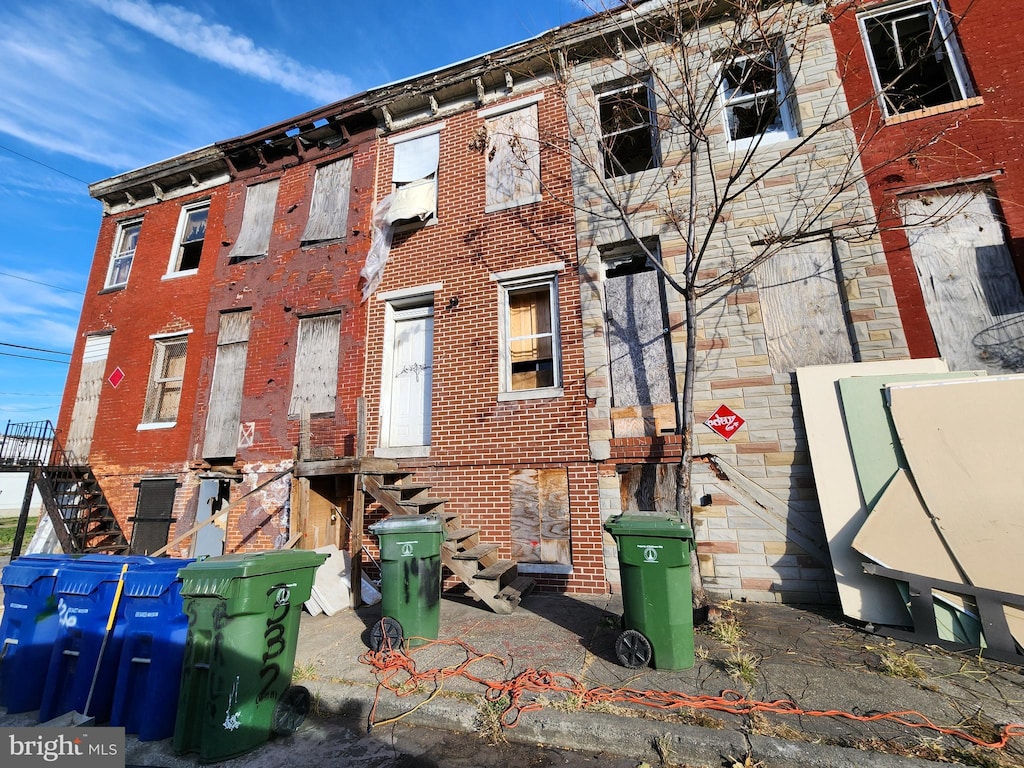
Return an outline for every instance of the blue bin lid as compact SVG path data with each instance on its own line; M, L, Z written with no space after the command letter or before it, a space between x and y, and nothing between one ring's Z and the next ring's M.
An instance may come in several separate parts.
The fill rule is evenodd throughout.
M73 561L75 556L59 555L26 555L16 559L5 566L0 577L0 583L5 587L29 587L41 578L52 578L56 577L63 565Z
M177 571L195 561L192 559L155 558L155 563L142 567L130 567L125 575L124 592L125 597L151 598L160 596L167 592L176 583L180 583Z
M125 574L126 584L131 572L145 570L161 570L161 559L138 555L85 555L70 562L60 569L55 589L59 593L73 595L89 595L106 582L116 582L120 577L122 568L127 564L128 568ZM178 566L166 566L167 573L177 574Z

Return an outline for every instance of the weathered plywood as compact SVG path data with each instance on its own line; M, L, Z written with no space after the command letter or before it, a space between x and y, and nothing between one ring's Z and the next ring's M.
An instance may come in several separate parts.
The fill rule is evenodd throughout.
M984 376L984 371L937 374L913 374L901 376L859 377L843 379L838 382L842 400L843 413L858 482L867 510L871 510L900 468L906 469L907 465L886 405L885 386L890 383L962 378L966 376Z
M942 356L953 371L983 367L992 373L1024 372L1024 298L992 195L985 187L966 191L926 193L902 199L900 204L915 265L918 272L932 329Z
M861 565L863 559L852 547L853 540L867 516L857 482L853 459L847 440L838 385L840 379L856 376L873 376L943 372L948 369L940 359L884 361L798 368L796 372L798 388L821 512L843 612L852 618L883 624L905 624L906 609L895 587L889 580L864 574Z
M852 350L833 263L831 242L826 240L804 243L784 249L757 267L755 274L771 365L775 372L788 372L802 366L848 363L853 361Z
M352 170L352 157L346 157L317 168L315 176L313 194L306 226L302 238L303 243L346 238Z
M90 336L86 339L80 378L65 448L71 461L85 464L88 460L102 390L111 334Z
M268 253L270 237L274 220L279 184L279 178L247 187L242 221L237 239L228 257L234 260L265 255Z
M202 455L207 458L234 457L236 453L239 440L240 415L251 318L251 311L221 314L218 344Z
M677 514L676 493L678 468L676 464L640 464L629 467L628 471L619 474L621 510L625 513L632 513L653 511L659 514Z
M488 209L507 207L531 202L540 198L540 155L537 104L532 105L496 116L486 121L487 137L486 160L486 205Z
M305 406L310 414L334 414L336 401L340 335L340 314L300 319L298 344L296 355L289 415L298 415Z
M607 278L604 284L606 307L606 329L609 347L613 402L616 407L653 405L672 402L671 370L669 362L666 325L663 312L659 276L654 270Z
M568 477L565 468L515 470L510 476L511 494L510 522L513 557L517 562L558 563L571 563L570 540L570 519Z

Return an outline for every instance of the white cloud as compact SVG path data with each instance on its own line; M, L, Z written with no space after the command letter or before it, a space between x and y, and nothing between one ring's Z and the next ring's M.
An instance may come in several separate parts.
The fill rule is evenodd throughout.
M22 13L0 12L0 116L0 131L52 154L63 154L118 170L134 168L207 143L224 130L223 117L202 98L166 80L133 66L132 52L122 47L129 42L110 35L101 40L87 12L80 8L72 15L67 5L57 4Z
M174 5L149 3L145 0L88 0L103 11L180 49L234 71L278 86L292 93L309 97L322 103L335 101L354 92L352 82L346 77L324 70L306 66L283 53L260 47L250 38L235 32L227 26L210 22L200 15Z

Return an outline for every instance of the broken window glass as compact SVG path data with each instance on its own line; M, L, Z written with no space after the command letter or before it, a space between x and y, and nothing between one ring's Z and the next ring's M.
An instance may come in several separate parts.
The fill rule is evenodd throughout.
M638 83L606 93L599 97L599 116L601 128L601 146L605 177L609 178L634 173L656 167L658 163L656 148L656 124L651 100L653 95L647 85Z
M794 135L785 108L785 79L782 75L776 56L771 50L734 58L723 68L722 90L728 138L733 141L769 136L773 138L786 138Z
M876 87L881 94L887 115L900 114L957 101L972 95L952 35L933 0L926 1L885 12L881 12L862 18L862 26Z
M387 223L393 224L400 221L427 221L436 215L437 197L437 175L439 155L439 133L435 132L430 134L394 143L394 165L392 178L395 195L387 215Z
M198 269L204 242L209 209L208 204L203 206L186 209L182 212L183 219L180 238L176 251L175 260L172 266L172 272L180 272Z

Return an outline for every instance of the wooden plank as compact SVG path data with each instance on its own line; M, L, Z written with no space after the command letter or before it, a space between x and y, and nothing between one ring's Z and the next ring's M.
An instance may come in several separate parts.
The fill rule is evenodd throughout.
M514 561L508 560L501 560L496 563L480 571L474 575L474 578L482 580L493 581L499 580L505 574L513 570L517 570L517 565Z
M855 468L847 440L837 382L845 377L944 372L947 368L941 359L885 361L799 368L795 371L823 524L829 548L843 612L852 618L873 623L898 625L906 620L906 608L894 585L889 580L863 573L863 557L852 548L852 540L868 515L857 484Z
M489 554L498 550L500 545L491 543L489 544L481 544L463 551L458 551L453 554L454 558L460 560L478 560Z
M900 205L915 266L919 274L927 312L940 353L953 371L983 368L994 374L1024 371L1024 299L992 191L985 186L951 192L930 192L903 198Z
M363 489L366 477L361 474L353 478L352 518L350 548L350 601L353 608L359 607L362 603L362 565L365 501ZM361 460L366 448L366 402L364 397L358 397L357 402L357 414L356 459Z
M782 374L803 366L848 363L854 360L844 311L839 293L830 240L803 243L783 249L757 267L755 273L763 323L767 339L769 359L773 370Z
M604 284L613 399L615 407L652 405L672 402L672 383L668 373L671 368L667 342L666 324L661 298L661 285L658 273L651 269L647 271L607 278Z

